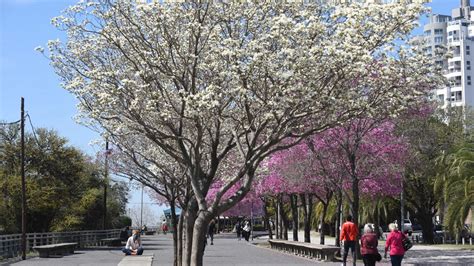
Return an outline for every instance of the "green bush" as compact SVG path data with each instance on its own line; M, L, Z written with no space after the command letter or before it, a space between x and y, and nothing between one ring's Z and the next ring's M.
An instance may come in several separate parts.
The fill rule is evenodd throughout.
M113 228L123 228L127 226L131 226L132 224L132 219L130 217L122 215L117 218L113 220Z

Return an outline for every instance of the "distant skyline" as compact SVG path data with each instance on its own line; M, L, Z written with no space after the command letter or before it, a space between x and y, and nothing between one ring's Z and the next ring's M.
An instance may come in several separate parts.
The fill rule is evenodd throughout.
M25 97L25 108L31 118L35 128L41 127L56 130L60 136L67 138L70 144L92 156L101 150L100 146L89 144L95 141L101 141L100 136L95 132L76 123L73 118L77 112L76 107L77 101L73 95L60 87L60 81L46 58L33 49L38 46L45 47L48 40L53 39L65 39L65 34L57 30L49 23L52 18L60 15L62 10L77 2L72 0L0 0L0 120L9 122L18 120L20 116L20 97ZM434 13L450 15L452 8L461 5L459 0L434 0L430 5ZM133 190L128 208L137 208L141 198L140 190ZM146 194L145 203L154 207L155 215L159 218L162 214L162 210L167 207L159 207L153 204L151 199ZM27 131L31 130L27 125Z

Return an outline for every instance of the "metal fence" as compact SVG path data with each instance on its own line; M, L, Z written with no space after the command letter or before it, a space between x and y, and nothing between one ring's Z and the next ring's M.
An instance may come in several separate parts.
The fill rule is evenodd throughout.
M120 235L120 229L112 229L110 230L78 231L64 232L30 233L26 235L27 240L26 243L26 251L28 252L33 251L33 247L36 246L60 243L73 242L77 242L79 247L99 246L101 243L100 239L111 238L118 238ZM8 235L0 235L0 259L15 257L21 255L21 234L12 234Z

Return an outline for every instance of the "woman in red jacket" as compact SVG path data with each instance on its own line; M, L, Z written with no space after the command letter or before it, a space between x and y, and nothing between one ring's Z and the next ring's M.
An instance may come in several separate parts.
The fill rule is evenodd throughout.
M375 266L377 259L378 252L377 248L378 244L378 240L377 236L374 232L374 229L373 224L366 224L364 227L364 236L363 234L360 240L361 248L361 253L364 263L365 266Z
M401 262L404 256L405 252L402 242L405 237L406 239L406 237L403 233L398 230L398 225L394 223L389 224L389 228L391 232L388 236L386 241L384 258L385 256L385 259L387 255L387 251L390 250L390 257L392 266L401 266Z

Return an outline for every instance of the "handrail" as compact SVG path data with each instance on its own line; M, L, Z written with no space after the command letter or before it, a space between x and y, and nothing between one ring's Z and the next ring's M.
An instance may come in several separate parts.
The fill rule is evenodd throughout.
M34 246L53 244L67 242L75 242L79 243L79 247L94 246L100 245L100 240L106 238L119 237L121 229L111 229L109 230L90 230L80 231L58 232L30 233L26 234L26 248L27 252L32 251ZM21 255L21 234L11 234L7 235L0 235L0 259L15 257Z

